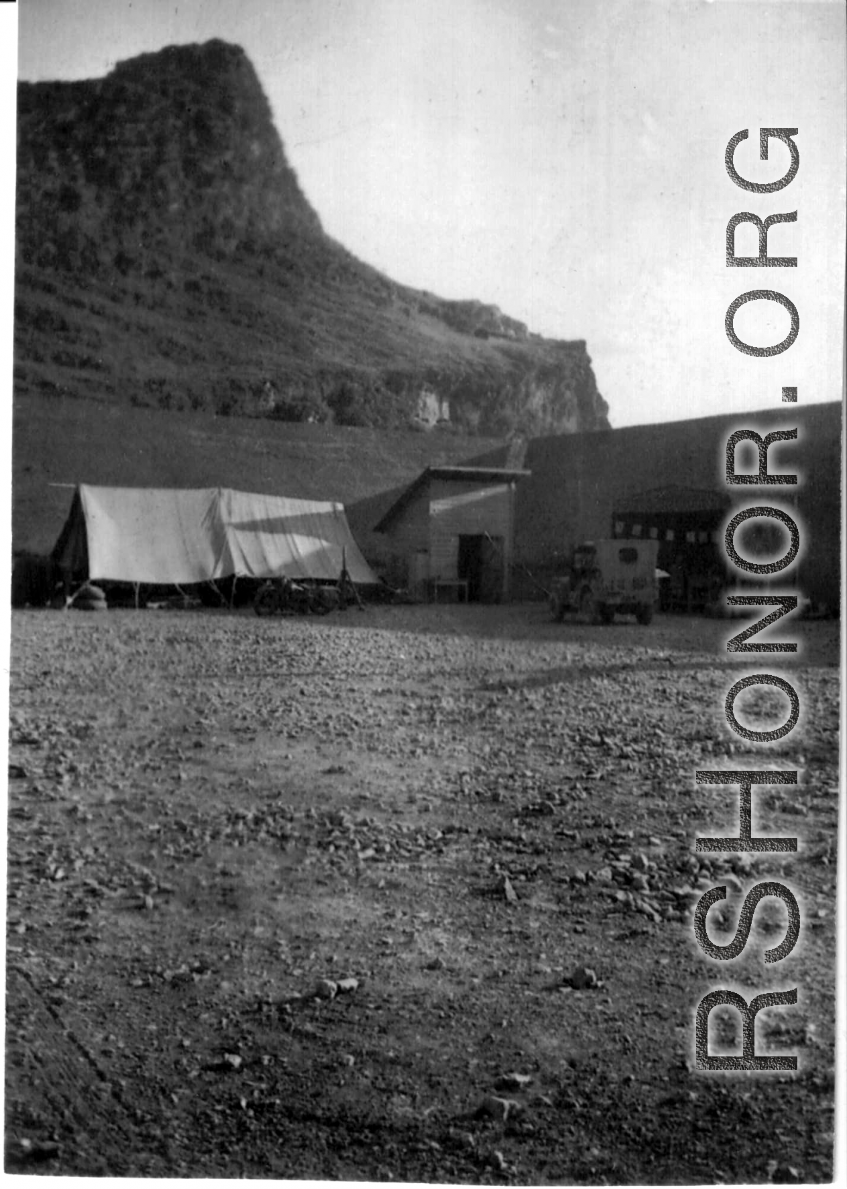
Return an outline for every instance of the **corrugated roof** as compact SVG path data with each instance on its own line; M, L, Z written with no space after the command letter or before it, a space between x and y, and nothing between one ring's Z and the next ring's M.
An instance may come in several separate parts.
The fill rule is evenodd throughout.
M455 466L435 466L426 468L409 486L393 504L374 528L375 532L385 532L412 501L421 489L434 480L442 480L462 482L501 483L511 482L531 475L530 470L507 468Z
M532 475L529 470L512 468L455 466L436 466L427 468L420 478L477 481L507 482Z

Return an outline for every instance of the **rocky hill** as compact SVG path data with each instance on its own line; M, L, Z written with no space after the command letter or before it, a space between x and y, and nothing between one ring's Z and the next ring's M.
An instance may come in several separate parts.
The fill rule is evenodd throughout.
M505 437L606 429L607 404L598 393L584 342L544 340L494 307L478 301L449 301L395 283L327 237L291 170L256 73L241 48L214 40L203 45L175 46L119 64L106 78L92 81L20 84L18 94L17 255L15 327L15 391L19 401L34 393L153 408L391 428L448 425L467 433Z

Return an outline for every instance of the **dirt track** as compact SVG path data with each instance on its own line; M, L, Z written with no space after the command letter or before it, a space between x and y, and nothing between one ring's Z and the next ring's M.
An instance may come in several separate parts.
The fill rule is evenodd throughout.
M12 616L6 1170L84 1175L235 1176L508 1183L698 1182L829 1178L832 1140L832 971L837 790L837 624L791 625L804 650L791 667L805 715L789 738L755 755L721 723L724 694L738 675L763 668L721 651L727 624L660 616L651 627L552 624L540 604L500 608L383 608L311 620L260 620L245 612L19 612ZM798 986L799 1005L759 1015L758 1050L799 1053L799 1074L707 1075L693 1071L693 1010L704 993L725 984L747 993ZM760 762L801 769L800 786L763 789L753 803L761 832L800 836L799 856L757 856L750 872L693 852L694 836L734 829L738 794L694 786L695 768L754 767ZM765 968L761 949L782 940L786 912L773 898L760 904L747 950L732 964L709 963L693 940L692 908L703 891L723 881L730 889L722 935L712 908L708 927L718 943L733 937L741 887L782 874L801 900L802 940L784 963ZM759 729L784 708L753 695L737 705ZM735 1037L733 1018L714 1015L714 1042ZM566 980L583 967L594 971L598 984L575 990Z

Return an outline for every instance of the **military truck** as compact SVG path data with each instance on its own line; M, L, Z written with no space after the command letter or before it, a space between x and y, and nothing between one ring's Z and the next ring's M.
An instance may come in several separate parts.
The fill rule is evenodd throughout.
M635 615L639 623L645 625L651 622L658 591L656 569L658 542L654 540L628 539L614 539L583 543L574 549L569 572L553 580L549 603L553 618L560 622L567 612L578 612L583 620L592 623L611 623L616 613Z

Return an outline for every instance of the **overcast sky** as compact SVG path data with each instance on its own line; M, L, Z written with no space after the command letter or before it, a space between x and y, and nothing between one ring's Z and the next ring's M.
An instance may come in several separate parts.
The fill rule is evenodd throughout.
M23 80L97 78L123 59L173 43L222 38L242 45L258 71L288 157L326 230L361 258L399 281L445 296L489 301L546 336L585 339L614 426L779 406L782 385L797 385L801 401L840 399L842 382L845 176L845 9L840 0L748 2L741 0L138 0L19 0L19 75ZM800 312L800 334L791 350L768 360L743 355L727 341L724 314L735 296L761 287L782 291ZM796 212L798 220L770 231L769 252L798 257L797 269L726 268L725 225L734 212ZM776 194L754 195L731 184L724 167L724 149L732 134L749 127L751 137L737 150L736 165L749 178L776 179L788 168L788 149L777 142L768 163L757 160L759 126L797 127L801 167L791 186ZM734 324L741 338L763 347L786 337L790 316L775 303L755 302L741 308ZM756 253L756 232L750 227L738 232L738 253Z

